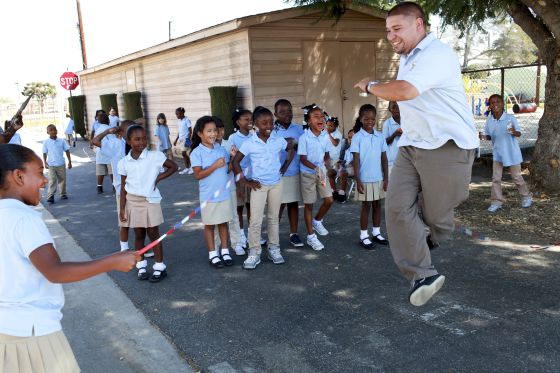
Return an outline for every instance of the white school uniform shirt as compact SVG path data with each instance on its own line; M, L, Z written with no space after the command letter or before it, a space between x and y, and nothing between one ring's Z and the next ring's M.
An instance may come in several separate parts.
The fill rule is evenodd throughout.
M120 118L116 115L109 115L109 127L112 128L118 126L120 122Z
M160 172L161 168L165 162L166 158L165 154L159 151L149 151L145 148L138 159L134 159L131 152L118 162L118 174L127 176L126 181L125 189L127 193L138 196L146 197L149 203L160 203L162 198L158 188L154 188L156 179Z
M479 141L472 114L468 106L464 88L458 59L452 48L438 40L433 33L429 33L408 55L401 55L397 80L404 80L416 87L420 94L415 99L399 102L403 132L398 146L412 146L423 149L436 149L444 145L447 141L452 140L462 149L475 149L479 147Z
M65 130L65 134L70 135L72 135L74 132L74 121L72 119L68 118L68 120L67 125Z
M343 141L342 140L342 135L339 130L338 128L330 134L332 137L339 140L339 144L336 146L333 145L330 139L330 137L328 138L330 145L329 155L331 160L339 161ZM329 134L327 130L325 130L326 135L329 136Z
M102 152L98 149L97 148L96 155L96 164L111 164L111 156L108 156L106 153ZM99 124L95 132L96 132L96 136L104 132L110 128L108 125L104 124ZM115 135L113 134L109 134L102 139L102 145L111 137L115 137Z
M398 153L398 143L401 137L402 136L395 136L392 143L390 144L387 143L387 151L386 155L388 160L388 165L392 166L397 157ZM383 124L383 128L382 132L385 140L390 137L394 132L402 126L398 123L390 116Z
M104 153L104 156L111 158L111 163L113 175L113 185L115 189L117 196L120 195L121 181L121 176L118 172L118 165L119 161L125 157L126 142L123 138L119 138L115 136L107 136L102 139L101 147L98 151Z
M47 160L48 166L53 167L59 167L65 165L64 152L69 150L70 148L66 140L62 139L58 137L54 140L49 137L49 138L43 141L43 147L42 152L47 155Z
M64 304L64 296L62 286L48 281L30 261L29 256L34 250L46 244L55 244L42 219L40 213L16 199L0 199L0 238L0 299L0 333L18 337L41 336L53 333L61 330L62 308Z
M521 132L521 129L516 118L513 115L503 112L499 119L495 119L492 114L489 115L485 126L485 131L487 135L491 136L493 156L494 161L502 163L505 167L522 164L523 159L517 137L508 132L508 126L512 127L517 131Z
M179 120L178 124L179 128L179 142L184 143L188 136L189 130L191 126L191 121L185 116L184 118Z

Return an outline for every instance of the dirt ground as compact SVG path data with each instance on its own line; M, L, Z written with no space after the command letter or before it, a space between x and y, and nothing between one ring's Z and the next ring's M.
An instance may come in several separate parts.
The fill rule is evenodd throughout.
M504 173L504 178L502 185L504 195L506 202L501 210L493 214L486 211L490 203L491 167L487 162L476 162L473 171L473 181L470 187L470 198L456 210L456 222L468 228L475 232L486 236L490 239L494 239L538 246L560 245L560 195L550 195L533 190L533 205L526 209L521 207L521 199L516 187L512 182L508 171ZM530 180L528 171L525 167L524 172L525 181Z

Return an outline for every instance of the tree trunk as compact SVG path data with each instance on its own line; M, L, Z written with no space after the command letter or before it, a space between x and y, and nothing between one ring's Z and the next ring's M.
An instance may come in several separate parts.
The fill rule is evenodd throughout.
M547 72L545 94L545 103L543 115L539 122L538 137L530 166L531 182L535 188L548 193L560 193L560 50L556 49L554 55L546 57Z

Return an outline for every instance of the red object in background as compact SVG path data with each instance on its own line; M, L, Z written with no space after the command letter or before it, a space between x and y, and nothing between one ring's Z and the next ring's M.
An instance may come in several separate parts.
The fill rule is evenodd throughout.
M79 79L77 75L75 73L71 72L64 72L60 77L60 83L63 88L70 91L75 89L79 84Z

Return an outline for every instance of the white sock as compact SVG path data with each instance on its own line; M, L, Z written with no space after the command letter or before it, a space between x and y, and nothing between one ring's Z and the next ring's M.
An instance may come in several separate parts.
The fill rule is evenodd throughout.
M345 195L345 191L343 190L339 190L338 193L340 195Z
M317 236L315 234L311 234L309 235L308 233L307 237L308 239L312 239L313 238Z
M227 255L231 254L229 252L229 249L227 248L222 248L221 250L221 254L222 256L227 254Z
M154 262L153 269L155 271L160 271L160 272L165 270L166 269L166 265L162 262L156 262L155 264Z
M360 233L360 239L364 239L369 237L369 235L367 229L365 230L361 230Z
M213 259L212 258L219 255L217 250L212 250L214 251L211 251L207 254L209 254L209 259Z
M313 224L322 223L323 220L322 219L320 220L313 219Z
M143 259L145 260L140 261L136 263L136 268L140 270L141 269L145 269L147 266L147 260Z
M122 242L124 241L120 241L120 247L121 251L125 251L130 249L129 248L128 241Z
M378 235L380 235L380 227L372 227L372 234L374 237Z

